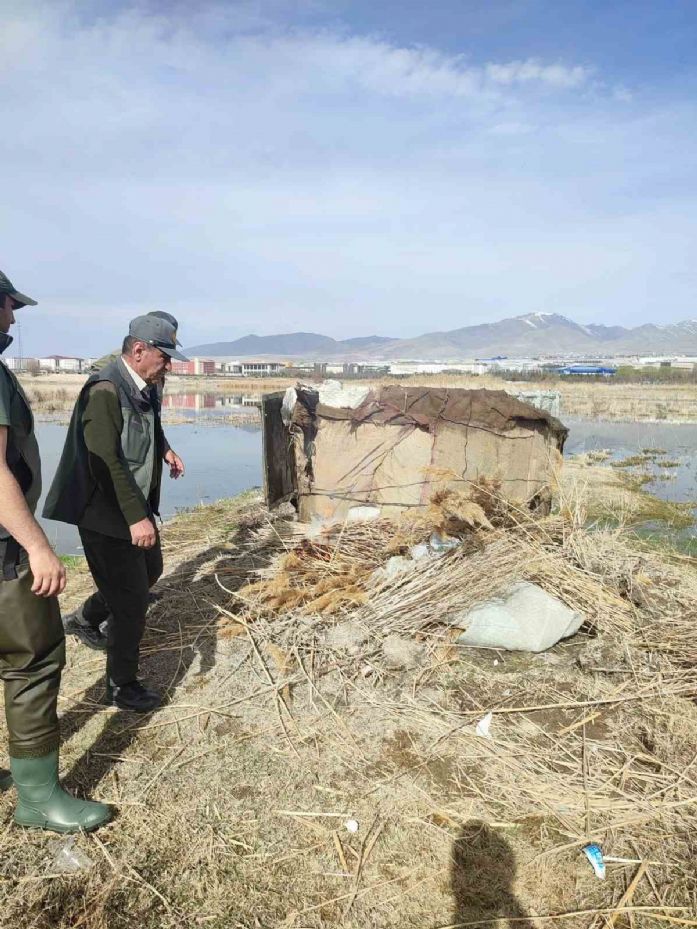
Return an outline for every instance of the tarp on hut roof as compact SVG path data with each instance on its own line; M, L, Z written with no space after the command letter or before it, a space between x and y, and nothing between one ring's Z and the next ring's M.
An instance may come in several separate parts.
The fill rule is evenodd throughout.
M356 408L324 405L318 389L299 386L287 426L281 421L280 400L267 398L264 407L265 453L268 502L294 498L302 520L350 517L352 508L373 505L389 516L403 509L426 504L436 486L461 487L481 477L500 480L502 495L523 505L549 505L550 489L568 430L551 415L502 391L392 386L375 387Z

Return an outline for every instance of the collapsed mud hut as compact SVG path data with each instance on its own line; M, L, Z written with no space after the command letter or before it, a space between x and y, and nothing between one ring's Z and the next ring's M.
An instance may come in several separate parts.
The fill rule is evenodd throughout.
M361 387L344 389L333 381L321 388L302 386L264 397L263 413L266 498L270 507L291 499L296 504L300 520L362 518L368 515L396 516L405 509L427 505L435 486L459 489L483 476L497 480L501 496L544 513L549 511L553 473L559 462L568 430L556 418L501 391L389 386L369 390Z

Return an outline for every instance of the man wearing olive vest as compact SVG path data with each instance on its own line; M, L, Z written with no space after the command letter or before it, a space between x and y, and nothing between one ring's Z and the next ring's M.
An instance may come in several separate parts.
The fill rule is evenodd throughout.
M18 824L66 833L94 829L110 819L111 810L104 804L76 799L61 788L58 778L58 753L60 737L57 715L57 698L65 655L65 643L57 596L65 588L65 571L33 514L41 492L40 458L29 404L16 376L0 361L0 675L4 682L11 774L0 770L0 790L15 784L18 800L14 818ZM9 327L14 323L14 311L37 303L16 290L7 277L0 271L0 354L10 345Z
M108 623L105 619L97 629L84 620L82 606L79 609L63 617L64 630L66 635L73 635L88 647L92 649L105 651L107 647L106 628ZM100 372L111 363L117 361L121 356L122 352L118 350L103 356L93 363L89 369L91 373ZM161 318L166 320L174 327L175 339L178 328L178 321L174 316L163 311L152 311L145 315ZM164 371L154 386L157 400L161 411L165 380ZM169 446L165 437L164 457L169 452ZM151 593L150 601L155 597ZM180 344L177 339L176 344Z
M160 695L137 678L141 637L144 631L150 588L162 574L162 556L155 518L158 514L163 459L169 466L172 478L184 474L183 462L167 444L160 421L160 411L155 384L171 367L171 358L186 360L176 349L176 328L166 319L149 315L132 320L119 358L91 376L78 396L58 469L44 506L44 516L76 525L97 590L76 613L69 630L74 632L75 621L84 628L81 638L99 649L100 627L106 622L106 702L121 709L147 713L161 703Z

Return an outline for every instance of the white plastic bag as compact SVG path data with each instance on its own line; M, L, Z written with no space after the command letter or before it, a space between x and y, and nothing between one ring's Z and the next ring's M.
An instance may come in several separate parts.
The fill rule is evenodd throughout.
M500 597L470 609L454 619L451 624L464 630L457 638L458 644L476 647L486 647L535 652L544 651L563 639L577 632L582 624L583 617L558 599L532 583L522 581L511 586Z
M326 406L337 408L357 408L365 399L370 391L370 388L364 385L353 385L347 386L336 380L328 380L320 384L318 389L319 397L319 402Z

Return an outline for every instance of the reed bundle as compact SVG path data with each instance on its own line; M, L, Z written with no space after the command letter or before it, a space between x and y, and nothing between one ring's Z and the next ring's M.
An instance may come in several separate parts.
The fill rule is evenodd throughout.
M435 492L428 506L404 513L400 518L332 524L308 539L306 527L295 526L300 537L238 592L250 621L260 616L282 618L294 613L324 616L330 621L349 615L370 629L373 636L402 635L439 631L460 613L496 595L516 581L529 579L585 615L589 627L599 624L627 631L631 607L625 598L580 561L572 521L560 515L540 518L501 499L494 482L481 481L464 491L442 490ZM425 553L422 548L434 537L454 547L439 554ZM393 556L401 556L403 570L381 571ZM408 555L419 545L426 556L411 560Z

